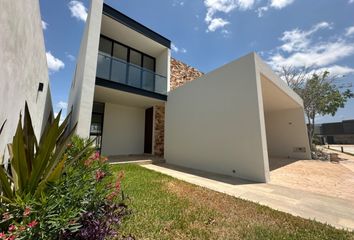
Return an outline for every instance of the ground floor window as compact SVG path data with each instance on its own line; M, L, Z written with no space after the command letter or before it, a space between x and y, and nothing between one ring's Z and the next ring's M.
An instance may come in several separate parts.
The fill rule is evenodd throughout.
M103 122L104 120L104 110L105 106L104 103L94 102L93 105L91 121L90 132L90 137L91 139L95 139L95 145L97 150L101 152L102 144Z

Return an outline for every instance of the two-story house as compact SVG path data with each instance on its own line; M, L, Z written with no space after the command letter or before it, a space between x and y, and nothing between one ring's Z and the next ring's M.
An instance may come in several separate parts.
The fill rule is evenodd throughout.
M153 126L155 117L154 106L164 105L169 88L170 70L170 41L164 37L98 0L93 0L91 6L82 42L75 75L73 82L68 107L73 112L72 123L78 122L77 133L84 137L97 137L97 145L103 154L110 156L117 155L140 154L144 153L153 154L154 135Z
M263 182L267 182L269 178L270 166L274 165L274 161L282 161L289 158L310 159L311 155L305 124L302 99L283 82L256 54L252 53L203 75L184 64L171 60L170 41L164 37L98 0L92 0L79 55L68 106L72 113L71 124L77 123L77 134L83 137L95 137L97 146L105 156L153 154L151 155L163 155L167 163Z

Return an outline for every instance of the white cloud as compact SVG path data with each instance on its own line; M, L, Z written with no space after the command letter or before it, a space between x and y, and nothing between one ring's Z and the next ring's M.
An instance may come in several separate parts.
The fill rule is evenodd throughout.
M286 7L294 2L296 0L272 0L268 2L268 4L262 7L259 7L256 11L258 17L262 17L264 14L266 12L272 8L274 9L278 9L278 10Z
M81 1L73 0L68 3L68 6L71 12L71 16L85 22L87 17L87 9Z
M74 55L67 53L69 52L65 52L66 57L71 61L75 61L76 60L75 56L72 56Z
M229 22L221 18L216 18L212 19L209 23L207 32L208 31L213 32L220 28L222 28L227 25L230 24Z
M346 30L345 36L346 34L346 36L350 36L354 34L354 26L350 26L352 27L348 27Z
M313 34L322 29L330 29L331 27L330 23L325 22L321 22L313 26L310 30L306 31L305 31L298 29L299 28L289 31L285 31L280 39L280 40L285 43L280 47L283 51L289 52L298 51L302 49L305 49L310 43L310 39L309 37Z
M48 23L43 20L41 21L42 27L43 28L41 29L46 30L48 26Z
M260 7L256 10L258 17L262 17L263 16L265 12L269 10L269 7L267 6L262 6L264 7Z
M63 109L67 109L68 105L68 103L63 101L59 101L56 106L57 106L57 108Z
M176 53L185 53L188 51L184 48L181 48L177 47L173 42L171 45L171 50Z
M277 9L281 9L293 3L295 1L293 0L271 0L270 6Z
M354 68L349 67L345 66L334 65L332 66L326 67L314 70L317 72L322 72L327 71L333 76L344 76L349 74L353 74L354 72Z
M252 8L255 2L255 0L204 0L204 4L207 8L207 12L205 17L205 21L208 25L208 31L212 32L218 29L222 29L225 26L229 24L230 23L226 20L220 17L215 17L215 14L220 13L218 12L224 13L228 13L237 8L237 9L242 10L247 10Z
M59 59L53 56L50 51L48 52L46 52L47 63L48 65L48 69L53 72L59 71L61 69L65 67L65 64Z
M184 1L180 0L174 0L172 4L173 7L179 6L183 7L185 3Z
M327 65L332 64L354 53L354 44L346 42L342 40L339 40L334 42L327 42L315 44L299 51L291 54L288 57L281 53L277 53L269 58L269 63L274 69L279 69L283 66L304 67L322 67Z
M332 29L331 23L321 22L312 27L307 31L299 29L298 28L290 31L285 31L279 41L283 43L268 55L268 62L275 70L279 70L283 67L308 68L313 71L323 71L328 70L333 75L345 75L354 73L354 69L347 66L340 66L336 64L339 61L354 54L354 43L343 36L332 37L328 40L324 40L321 38L315 38L315 34L320 30L327 29Z

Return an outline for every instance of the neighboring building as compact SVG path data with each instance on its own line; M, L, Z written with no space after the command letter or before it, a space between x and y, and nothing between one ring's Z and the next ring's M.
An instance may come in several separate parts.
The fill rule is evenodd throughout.
M0 136L0 156L4 153L7 143L11 142L15 132L19 119L20 113L23 113L26 100L28 103L36 136L39 138L44 128L44 124L48 118L49 114L52 110L51 96L49 86L48 70L47 66L43 33L40 13L39 0L31 1L20 0L16 1L8 0L2 0L0 3L1 14L0 19L0 79L1 83L0 92L0 125L7 119L3 132Z
M318 124L316 129L315 127L315 133L320 139L322 144L354 144L354 120L346 120L341 122L328 123Z
M304 116L302 100L274 74L270 68L253 53L205 75L199 71L170 57L170 41L107 5L100 0L93 0L88 16L68 105L73 112L71 124L78 123L77 132L82 137L97 137L97 144L103 154L108 156L138 154L163 155L168 163L264 182L269 180L269 160L274 157L310 159L310 153Z

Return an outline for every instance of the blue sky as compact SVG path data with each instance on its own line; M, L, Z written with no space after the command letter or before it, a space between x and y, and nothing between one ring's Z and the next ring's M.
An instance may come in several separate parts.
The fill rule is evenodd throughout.
M206 73L224 64L240 57L252 51L256 52L275 69L279 69L284 65L289 65L297 67L311 67L317 70L327 69L335 75L346 75L338 81L349 85L354 82L354 0L222 0L106 0L106 3L173 41L172 56ZM56 113L61 108L65 108L74 71L90 0L40 0L42 18L54 109ZM350 99L345 108L338 111L335 117L327 116L321 116L317 117L317 122L327 122L354 119L354 99Z

